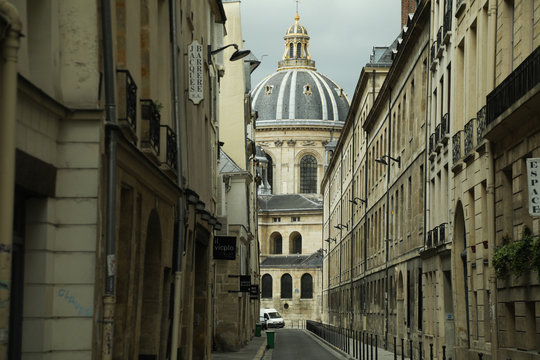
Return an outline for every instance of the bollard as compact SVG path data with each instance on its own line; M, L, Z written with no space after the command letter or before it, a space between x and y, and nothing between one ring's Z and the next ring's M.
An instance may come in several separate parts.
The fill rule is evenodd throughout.
M401 338L401 354L402 360L406 359L405 358L404 344L404 340L405 339Z
M422 343L420 340L419 344L419 348L418 355L419 353L418 359L421 360L422 360Z
M375 360L378 360L378 336L379 335L375 334Z
M446 360L446 347L444 344L442 347L442 359L445 360Z
M483 353L478 353L479 360L482 360L483 358Z
M393 350L394 354L394 360L397 360L397 347L396 349L397 343L397 339L394 335L394 350L393 348L394 352Z
M433 345L431 342L430 347L430 360L433 360Z
M413 358L413 348L412 339L410 339L409 342L409 347L410 359L412 360Z
M268 331L266 332L267 338L267 347L271 349L273 349L275 345L275 332L273 331Z

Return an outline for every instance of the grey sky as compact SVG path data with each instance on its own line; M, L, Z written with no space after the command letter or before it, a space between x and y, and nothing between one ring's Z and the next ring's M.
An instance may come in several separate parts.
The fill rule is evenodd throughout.
M351 100L362 67L368 62L373 46L389 46L400 32L400 0L300 0L299 5L300 24L307 28L310 39L310 51L312 59L315 60L318 72L326 75L343 87ZM253 86L265 77L275 71L284 51L284 33L293 24L296 11L296 0L241 0L242 31L245 44L262 63L252 75Z

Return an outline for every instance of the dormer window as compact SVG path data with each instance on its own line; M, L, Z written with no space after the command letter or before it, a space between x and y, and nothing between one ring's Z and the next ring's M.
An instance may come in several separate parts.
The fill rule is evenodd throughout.
M265 88L265 93L266 95L270 95L271 94L273 89L273 85L266 85Z
M307 95L311 95L312 93L311 87L309 83L305 85L304 86L304 94Z

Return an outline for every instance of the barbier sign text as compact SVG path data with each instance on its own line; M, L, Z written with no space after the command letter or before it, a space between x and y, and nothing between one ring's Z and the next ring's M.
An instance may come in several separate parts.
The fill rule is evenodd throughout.
M526 159L527 165L527 179L529 199L529 212L531 216L540 216L540 158L530 158Z
M236 250L236 237L232 236L214 236L213 252L213 256L215 260L235 260Z
M195 104L199 104L201 100L203 100L204 89L203 86L203 47L195 39L189 46L188 52L189 84L189 99Z

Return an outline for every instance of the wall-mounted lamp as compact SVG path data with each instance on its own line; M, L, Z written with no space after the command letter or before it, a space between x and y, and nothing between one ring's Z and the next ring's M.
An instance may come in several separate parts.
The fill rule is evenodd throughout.
M382 157L375 159L375 162L377 162L384 165L388 165L388 162L384 159L386 158L394 161L398 163L398 167L400 167L400 165L401 159L399 155L397 158L394 158L388 155L383 155Z
M348 201L356 205L358 205L358 202L356 201L359 201L364 204L368 203L366 199L363 199L356 197L353 199Z
M340 230L343 230L341 229L346 228L348 231L348 225L339 224L335 226L334 227Z
M236 50L230 57L230 61L235 61L240 59L250 54L250 50L239 50L239 49L237 44L230 44L225 46L224 46L215 50L211 50L211 45L208 45L208 62L211 62L211 56L212 56L220 52L229 47L233 46Z
M205 207L205 203L204 202L199 200L195 205L195 209L198 211L203 211Z
M198 203L199 199L199 195L194 191L188 188L186 188L184 192L185 194L186 199L189 204L194 205Z
M325 241L329 243L331 242L329 241L333 241L336 242L336 238L330 238L330 237L324 240Z

